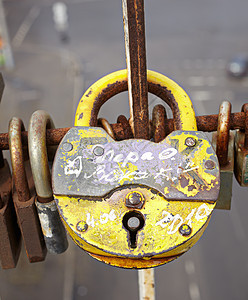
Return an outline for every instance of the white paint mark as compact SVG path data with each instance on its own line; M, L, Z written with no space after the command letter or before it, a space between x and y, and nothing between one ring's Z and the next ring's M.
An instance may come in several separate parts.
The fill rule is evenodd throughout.
M194 282L191 282L189 285L189 292L191 299L192 300L200 300L200 293L198 285Z
M191 171L199 168L199 166L198 166L188 169L183 170L183 173Z
M79 176L82 170L82 158L81 156L77 156L74 160L68 160L67 165L65 167L64 171L65 175L68 175L75 174L77 178Z
M162 216L163 218L154 225L156 226L160 225L163 229L164 228L168 225L169 222L173 220L174 216L170 213L165 211L163 211Z
M123 162L122 167L126 167L126 166L128 162L132 162L135 163L139 158L139 156L137 152L133 152L131 151L127 156Z
M187 274L188 275L190 276L194 274L195 272L195 266L193 261L191 260L186 260L185 265L185 270Z
M162 160L168 159L176 155L177 154L177 150L173 148L169 148L164 150L160 153L159 154L159 159Z
M141 157L142 160L149 160L149 161L154 159L153 153L151 152L145 152Z
M213 99L213 97L212 97L210 92L209 91L205 91L201 90L203 91L196 91L192 92L192 99L194 99L196 101L207 101Z
M196 220L198 220L198 221L203 219L210 214L210 210L208 206L206 204L202 204L198 209L195 216Z
M31 27L35 21L38 17L40 13L40 8L39 8L35 6L31 8L28 14L25 18L23 22L16 33L12 41L13 46L16 47L20 47L28 33Z
M39 217L42 229L42 231L44 235L45 236L49 238L53 237L52 236L52 230L50 226L49 219L48 215L44 213L39 213Z
M183 223L183 219L178 213L173 219L172 223L169 227L169 230L166 232L169 234L173 234L177 232L179 228Z
M159 173L156 173L155 177L154 175L154 179L157 179L159 176L168 177L168 181L169 179L169 178L167 174L165 173L174 169L170 168L166 169L160 168L160 169Z
M187 226L188 224L191 228L192 220L193 216L196 210L196 208L192 209L192 210L185 220L186 221L188 221Z

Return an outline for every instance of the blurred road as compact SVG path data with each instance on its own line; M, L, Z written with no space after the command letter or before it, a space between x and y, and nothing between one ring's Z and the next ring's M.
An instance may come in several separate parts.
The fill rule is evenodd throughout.
M15 61L15 69L11 72L3 71L6 87L2 101L0 123L2 133L7 131L9 119L13 116L22 117L27 128L30 115L37 109L44 109L51 114L57 127L72 126L74 113L78 101L84 90L92 83L104 75L125 67L121 1L109 0L67 0L69 20L69 31L70 41L67 45L62 44L53 24L52 1L8 0L4 4ZM240 80L232 80L226 77L225 68L227 61L237 53L248 53L248 2L244 0L186 0L154 0L145 2L148 68L163 73L178 82L189 94L194 104L197 115L216 113L221 102L226 99L232 102L233 112L239 111L248 98L248 78ZM187 253L178 260L156 269L156 287L157 299L211 300L223 299L228 300L248 300L248 247L247 188L241 188L234 182L232 211L215 211L209 226L200 241ZM137 272L113 268L95 261L71 243L68 252L59 256L49 255L44 264L29 265L24 253L16 270L0 271L0 300L45 299L61 300L99 299L138 300ZM128 116L127 92L110 100L101 110L100 115L105 117L111 122L115 122L119 113ZM150 97L151 107L160 102L157 98Z

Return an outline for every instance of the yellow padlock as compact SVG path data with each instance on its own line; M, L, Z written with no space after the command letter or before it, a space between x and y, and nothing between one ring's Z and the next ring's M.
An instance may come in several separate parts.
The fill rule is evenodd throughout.
M62 219L69 234L77 244L95 258L111 265L127 268L145 268L154 267L171 261L183 254L197 242L207 227L218 197L220 176L217 156L203 132L197 132L195 114L190 100L185 92L174 82L165 76L148 70L148 90L160 97L168 103L172 109L175 122L175 131L159 143L143 140L132 139L118 142L114 141L103 129L90 126L96 126L98 112L102 104L116 94L127 89L127 70L122 70L104 77L90 87L80 101L76 112L75 125L64 137L56 153L53 168L53 193Z

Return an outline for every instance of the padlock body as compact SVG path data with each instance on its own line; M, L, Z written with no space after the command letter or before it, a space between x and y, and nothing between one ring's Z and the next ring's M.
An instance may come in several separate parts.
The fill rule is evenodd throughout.
M151 267L174 259L189 249L200 237L207 226L216 203L219 191L219 171L218 160L211 145L202 132L175 131L159 144L143 140L129 140L118 142L113 141L103 129L90 127L75 127L70 130L61 142L56 155L53 168L53 192L62 219L68 232L77 244L94 256L115 258L110 264L127 267L126 263L115 262L119 259L133 259L131 266L136 268ZM133 231L128 229L125 223L127 218L138 218L143 225L138 229L135 237L136 243L132 244ZM127 205L127 199L132 192L141 195L142 201L136 206ZM186 146L185 141L189 138L194 140L195 146ZM154 260L145 266L138 260L150 260ZM189 233L184 233L180 231L182 227L189 228Z
M6 160L4 160L4 166L0 170L0 193L3 204L2 208L0 210L0 256L1 264L3 269L8 269L15 268L20 254L21 246L21 236L19 228L17 223L17 219L12 199L12 192L11 194L12 186L12 182L10 170L8 164Z
M232 189L233 180L234 168L234 147L235 133L231 131L230 131L229 135L228 152L228 157L227 159L228 163L224 166L220 166L220 190L218 198L216 204L215 209L220 209L229 210L231 209ZM217 134L218 133L214 132L212 138L212 145L215 150L216 150L216 146Z
M244 147L245 133L239 130L236 131L235 140L235 175L236 179L241 186L248 186L248 149L245 149Z

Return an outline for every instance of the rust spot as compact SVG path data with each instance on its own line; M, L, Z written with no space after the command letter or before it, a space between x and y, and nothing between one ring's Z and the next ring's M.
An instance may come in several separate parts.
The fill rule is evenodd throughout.
M78 118L78 120L82 119L84 114L85 113L81 113Z
M180 181L182 188L184 188L189 184L189 180L186 178L182 176L180 179Z
M194 189L198 189L195 187L197 186L192 185L188 186L188 191L193 191Z
M86 97L88 97L92 94L92 90L91 90L87 93Z

